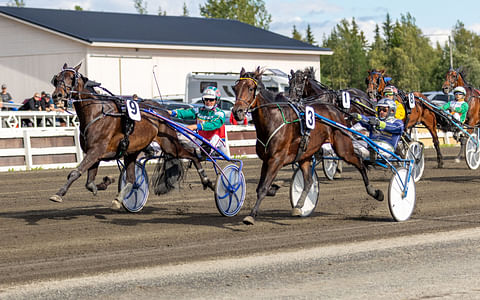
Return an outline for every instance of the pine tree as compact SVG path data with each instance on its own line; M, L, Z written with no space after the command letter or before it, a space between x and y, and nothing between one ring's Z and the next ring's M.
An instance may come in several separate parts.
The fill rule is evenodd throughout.
M298 40L303 41L303 38L299 31L297 30L295 25L293 25L292 34L292 38Z
M147 2L144 3L143 0L134 0L134 6L138 13L141 14L147 14Z
M207 0L205 4L200 6L200 14L205 17L210 18L216 18L236 20L261 28L268 30L271 22L271 15L267 12L264 0Z
M310 24L307 25L307 26L305 38L305 42L310 44L312 45L316 45L317 42L316 41L311 30Z
M189 11L187 7L185 1L183 4L183 16L189 16Z

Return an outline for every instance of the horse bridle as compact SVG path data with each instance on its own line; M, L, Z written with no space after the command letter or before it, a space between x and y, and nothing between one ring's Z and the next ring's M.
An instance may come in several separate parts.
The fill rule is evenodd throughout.
M252 106L256 101L255 99L256 99L257 92L258 82L256 79L248 77L242 77L237 81L237 85L240 80L248 80L252 81L255 85L255 87L253 93L253 99L251 103L250 103L246 100L239 98L236 99L236 103L238 101L247 105L247 108L245 112L246 113L249 111Z
M80 93L76 91L75 92L75 88L78 88L78 84L80 76L80 75L75 69L71 68L67 68L62 70L61 75L62 73L62 78L58 80L58 76L56 74L52 79L51 83L57 88L58 85L62 85L61 86L65 91L67 95L67 100L71 100L73 92L74 93ZM65 71L70 71L74 74L71 85L67 85L65 81ZM57 84L54 84L56 80Z
M451 77L450 75L447 81L448 83L448 88L450 92L454 87L457 81L458 81L459 73L460 72L455 71L454 70L455 74L453 81L452 82Z
M294 87L295 95L300 98L302 97L305 89L306 83L307 79L308 81L308 76L305 74L303 74L303 80L302 82L301 89L296 86L297 80L294 81ZM298 77L294 77L295 79ZM296 92L299 91L301 92Z

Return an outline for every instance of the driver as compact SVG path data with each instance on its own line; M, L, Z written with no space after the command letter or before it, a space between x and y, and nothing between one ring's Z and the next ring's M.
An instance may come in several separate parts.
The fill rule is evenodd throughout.
M394 100L387 98L383 98L377 102L376 109L376 116L369 117L355 113L351 115L369 131L369 138L379 146L393 153L395 151L396 147L404 128L403 122L395 117L396 107ZM371 154L369 150L367 142L361 139L359 140L354 140L354 148L356 153L360 155L363 159L367 159ZM381 151L384 156L390 156L388 153Z
M398 89L394 86L390 85L386 87L385 87L383 91L384 97L390 99L394 100L397 108L396 110L395 117L396 118L400 120L404 120L405 118L405 109L402 103L399 102L397 97L398 93Z
M457 86L453 91L455 97L455 101L450 101L445 104L441 107L441 109L446 110L448 110L453 117L454 118L462 123L464 122L468 112L469 106L467 102L465 102L466 92L465 88L461 86Z
M212 145L226 154L225 133L225 114L218 106L221 95L219 90L213 86L207 86L202 94L202 98L204 106L200 108L180 109L169 111L172 117L176 117L180 119L196 119L196 124L192 124L185 127L189 128L189 129L198 131L198 134L209 141ZM195 147L187 138L190 143L188 144L196 149L198 154L201 154L200 150ZM180 141L184 142L183 135L179 134Z

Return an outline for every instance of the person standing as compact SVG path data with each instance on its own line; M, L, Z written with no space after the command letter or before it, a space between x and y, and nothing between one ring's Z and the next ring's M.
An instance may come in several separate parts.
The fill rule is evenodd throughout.
M0 108L4 108L3 103L7 103L13 101L13 99L10 93L8 92L7 91L7 86L6 84L2 84L1 88L0 97L1 97Z

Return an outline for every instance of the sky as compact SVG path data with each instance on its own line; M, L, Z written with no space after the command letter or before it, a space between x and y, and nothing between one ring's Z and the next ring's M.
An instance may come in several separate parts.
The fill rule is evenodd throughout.
M461 6L456 5L456 1L438 0L434 1L426 0L375 1L367 0L264 0L267 10L272 16L270 31L291 37L291 33L294 25L303 36L309 23L317 43L322 41L343 18L351 21L353 17L369 41L373 39L375 25L384 22L388 12L393 21L400 19L402 14L410 13L416 19L416 24L422 31L434 44L437 40L442 43L446 41L452 29L459 20L464 23L466 28L480 35L480 0L461 0ZM131 0L23 0L27 7L61 9L73 9L76 4L86 10L110 12L137 13ZM205 3L205 0L146 0L148 14L157 14L160 6L169 15L181 15L184 2L192 17L199 17L199 5ZM10 0L0 0L0 5L6 5Z

